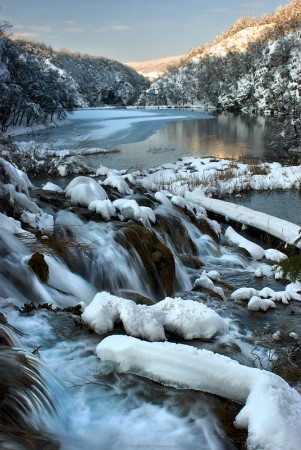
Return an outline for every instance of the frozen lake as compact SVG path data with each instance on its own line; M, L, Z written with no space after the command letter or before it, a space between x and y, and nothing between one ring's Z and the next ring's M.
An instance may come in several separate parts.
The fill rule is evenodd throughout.
M38 132L31 136L17 138L21 141L35 139L41 142L45 141L60 148L95 148L118 149L119 152L107 154L97 154L89 157L89 162L98 167L100 163L106 166L118 169L126 169L133 166L148 168L166 163L174 162L182 156L211 156L229 158L238 158L242 156L254 159L277 159L275 152L265 147L263 137L265 118L258 116L238 116L228 113L224 113L214 116L197 111L164 109L101 109L77 111L69 115L67 124L44 132Z

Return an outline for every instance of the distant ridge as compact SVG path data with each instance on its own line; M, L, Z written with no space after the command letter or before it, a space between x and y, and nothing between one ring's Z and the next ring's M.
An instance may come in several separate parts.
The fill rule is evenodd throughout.
M145 61L139 62L127 62L123 64L125 64L144 76L149 79L154 80L162 76L169 66L178 66L185 55L179 55L177 56L170 56L162 58Z

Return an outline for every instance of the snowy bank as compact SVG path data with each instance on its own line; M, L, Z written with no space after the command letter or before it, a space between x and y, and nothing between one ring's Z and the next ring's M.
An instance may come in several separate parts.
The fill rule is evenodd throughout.
M199 390L226 397L238 402L245 402L245 405L237 416L235 423L237 427L248 427L248 434L247 445L249 450L259 449L264 450L295 450L300 448L301 436L301 398L299 394L277 375L269 372L244 366L229 358L203 349L198 349L182 344L144 342L132 337L114 335L106 338L96 348L97 356L103 361L110 361L117 365L119 372L132 373L149 378L166 385L181 388Z

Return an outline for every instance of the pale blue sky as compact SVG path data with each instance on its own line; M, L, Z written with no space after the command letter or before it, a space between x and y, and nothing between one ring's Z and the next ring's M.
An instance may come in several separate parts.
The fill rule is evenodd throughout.
M42 41L56 49L65 48L75 51L117 59L122 62L131 61L141 61L169 56L184 54L192 48L197 47L207 42L211 42L216 36L226 30L241 16L248 14L258 17L264 13L274 11L277 6L286 4L287 0L132 0L0 0L0 11L1 19L5 19L13 25L12 32L25 37Z

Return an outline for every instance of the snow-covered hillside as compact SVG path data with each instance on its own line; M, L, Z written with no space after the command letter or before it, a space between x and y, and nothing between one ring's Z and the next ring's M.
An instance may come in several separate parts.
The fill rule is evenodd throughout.
M155 82L141 96L139 102L142 105L196 105L201 107L233 111L279 114L297 114L301 107L301 67L300 58L301 44L300 40L301 32L301 0L292 0L289 4L278 9L273 15L265 16L258 20L251 18L242 18L227 32L220 36L211 44L192 50L187 56L183 65L173 70Z
M189 60L199 61L201 57L210 56L214 56L218 57L225 56L230 52L243 52L247 51L249 46L250 42L255 41L259 39L266 34L267 30L271 28L271 24L264 24L266 25L249 26L239 31L233 35L228 36L221 40L218 39L210 45L206 46L199 53L196 49L196 55L194 56L195 51L192 51L188 56Z
M126 64L148 79L153 81L158 78L162 76L167 71L169 67L174 66L178 66L185 55L181 55L179 56L173 56L157 59L140 62L127 62Z

